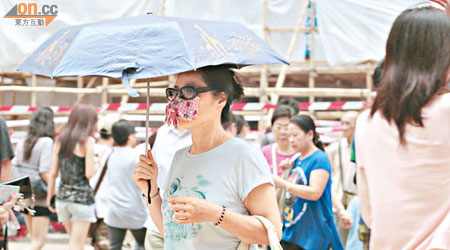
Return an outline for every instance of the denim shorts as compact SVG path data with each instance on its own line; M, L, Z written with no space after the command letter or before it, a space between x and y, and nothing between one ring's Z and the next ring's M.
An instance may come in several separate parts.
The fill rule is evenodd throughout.
M58 220L59 222L64 223L70 221L79 221L96 222L95 209L95 204L89 205L80 204L71 202L67 202L56 199L56 209Z

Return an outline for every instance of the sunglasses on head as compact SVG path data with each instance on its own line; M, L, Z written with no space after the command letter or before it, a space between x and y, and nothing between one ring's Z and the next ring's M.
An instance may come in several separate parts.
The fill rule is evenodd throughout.
M208 87L204 87L196 88L192 86L186 86L179 89L171 88L167 88L166 91L166 97L168 101L173 101L178 97L179 97L184 100L190 100L194 99L199 93L209 92L215 89Z

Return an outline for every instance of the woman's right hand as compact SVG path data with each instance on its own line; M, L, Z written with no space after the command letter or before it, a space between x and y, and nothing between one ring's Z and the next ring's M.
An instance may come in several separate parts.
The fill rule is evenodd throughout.
M281 164L279 164L281 169L284 170L290 168L291 164L289 160L290 159L284 159L284 160L279 163Z
M50 205L52 205L51 202L51 198L52 200L51 196L47 196L46 202L48 209L51 213L56 213L56 209L55 208Z
M157 193L157 188L158 167L151 154L150 149L147 156L141 154L139 162L135 166L132 173L132 177L134 181L142 193L147 194L148 188L148 184L147 180L151 180L152 189L151 196Z

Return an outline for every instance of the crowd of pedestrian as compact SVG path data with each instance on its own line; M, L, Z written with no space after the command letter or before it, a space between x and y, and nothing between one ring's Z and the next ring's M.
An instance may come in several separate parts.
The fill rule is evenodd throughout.
M42 249L45 243L50 214L55 213L70 237L69 249L83 249L88 236L97 248L121 249L127 230L131 231L138 249L256 249L257 245L274 247L273 236L285 250L335 249L399 249L450 249L450 37L450 18L440 11L424 6L407 9L395 20L388 38L385 58L374 74L378 93L371 107L361 112L349 111L341 116L342 138L325 147L321 140L313 116L299 113L298 102L291 98L281 99L272 115L270 133L265 134L260 149L244 140L251 126L243 117L230 112L231 103L243 95L243 90L229 65L209 66L178 74L175 85L166 90L168 105L165 124L160 127L149 152L145 152L145 144L138 145L134 123L112 114L100 119L94 106L82 102L74 106L64 127L56 137L52 109L44 107L37 109L31 117L26 138L12 149L4 119L0 117L0 158L1 162L0 175L2 182L10 179L14 168L26 164L34 166L47 186L46 196L39 197L33 202L34 215L24 214L31 241L30 249ZM0 206L1 223L8 217Z

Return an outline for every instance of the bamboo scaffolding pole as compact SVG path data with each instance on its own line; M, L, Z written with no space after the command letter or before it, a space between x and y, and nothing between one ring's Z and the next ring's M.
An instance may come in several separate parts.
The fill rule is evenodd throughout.
M78 78L77 76L77 88L82 89L83 87L83 77L79 76ZM77 96L77 101L80 102L82 98L82 93L78 93Z
M367 71L373 71L377 65L370 64L370 68L366 65L360 65L352 67L332 66L320 66L316 65L314 69L313 69L308 66L300 67L296 66L292 66L288 67L285 71L286 74L308 74L312 69L318 74L342 74L363 73L367 73ZM258 75L261 69L262 68L243 68L238 71L239 74L246 75L253 74ZM282 66L278 67L273 67L269 68L269 74L281 74Z
M314 60L315 50L314 52L315 46L315 33L313 30L310 34L310 42L311 40L310 47L310 55L309 60L311 69L314 69L315 65ZM311 27L315 27L315 17L314 0L311 0L311 7L310 11L311 15L310 22ZM315 77L316 73L312 71L309 74L309 80L308 84L309 88L314 88L315 86ZM309 96L309 102L313 103L315 101L315 97L313 95Z
M102 77L102 94L101 92L102 98L101 96L102 100L102 104L107 104L108 100L108 90L109 78L104 77L103 79Z
M308 6L310 0L305 0L303 5L293 33L290 42L287 52L285 57L287 61L289 61L291 57L295 47L298 35L300 31L303 21L305 17ZM286 73L288 66L289 65L283 65L282 67L281 65L281 70L276 83L276 88L281 88L283 85L286 77ZM278 100L278 96L274 96L272 103L277 103Z
M269 99L267 94L265 92L265 88L266 90L269 86L268 75L268 65L263 65L262 69L260 73L260 91L259 102L262 103L268 103ZM268 0L264 0L264 4L263 9L264 13L264 37L263 37L265 42L268 43L268 33L270 32L268 26ZM259 123L258 121L258 128L259 130L263 129L266 125L266 121L264 120L262 116L266 114L262 113L261 114L261 119ZM269 111L269 114L271 114L271 111Z
M31 101L30 99L31 106L36 106L37 104L36 92L32 91L34 92L31 92ZM31 85L32 87L36 87L37 85L37 79L36 74L32 74L31 77Z
M367 71L366 78L366 86L368 91L372 91L373 89L373 71ZM373 100L373 96L369 95L371 96L367 96L366 99L367 101L371 101Z
M90 79L88 83L85 87L85 88L89 89L90 87L91 89L97 79L97 77L94 77ZM84 98L86 94L81 94L81 96L80 100L84 100L82 99Z
M273 94L297 97L307 97L311 95L318 97L337 97L360 98L365 98L369 95L375 96L375 92L367 89L351 88L286 88L279 88L269 87L264 91L268 94ZM32 92L41 93L55 93L78 94L100 94L104 92L111 94L128 95L127 91L124 89L104 89L100 86L95 88L85 89L62 87L43 87L15 86L0 86L0 92L24 92L28 93ZM245 94L247 96L259 97L261 89L258 87L248 87L243 89ZM153 88L151 95L157 97L165 97L165 88ZM141 94L146 94L146 88L134 88L135 91Z
M165 10L166 0L163 0L158 10L157 15L162 16L164 15Z
M155 82L150 82L150 87L166 87L169 85L169 81L153 81ZM136 82L133 87L136 88L142 88L146 87L146 83L142 82ZM108 88L112 89L118 89L123 88L123 85L121 84L116 84L108 86L110 87Z
M315 31L311 31L310 34L310 42L311 40L310 49L309 66L312 68L316 67L315 66L315 58L314 60L315 54ZM311 0L311 14L310 23L311 27L315 27L315 5L314 0Z
M291 68L293 66L309 66L310 64L310 62L308 61L290 61ZM314 59L314 65L319 66L328 66L328 63L324 61L315 61Z

